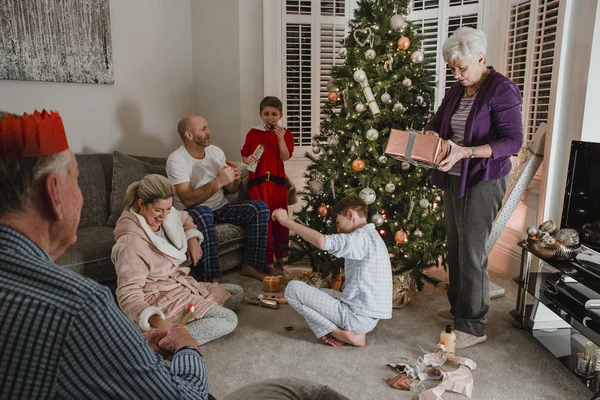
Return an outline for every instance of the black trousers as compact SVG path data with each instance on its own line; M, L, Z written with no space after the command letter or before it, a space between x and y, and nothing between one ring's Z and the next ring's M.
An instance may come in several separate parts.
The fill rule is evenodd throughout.
M488 262L485 245L491 231L492 225L501 207L507 184L507 177L490 181L484 181L466 190L465 197L457 198L460 186L460 176L447 175L444 196L444 206L448 240L448 258L449 280L448 297L455 320L455 329L477 336L483 336L485 332L485 326L482 321L489 309L489 278L487 266Z

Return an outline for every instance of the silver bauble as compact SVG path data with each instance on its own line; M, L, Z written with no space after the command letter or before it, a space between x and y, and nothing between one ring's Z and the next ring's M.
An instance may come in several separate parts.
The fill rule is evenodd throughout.
M402 85L408 88L410 88L412 86L412 82L410 78L404 78L402 82Z
M416 51L412 53L411 58L412 62L415 63L422 63L424 60L424 55L422 51Z
M567 246L575 246L579 244L579 236L577 231L573 229L565 228L567 229L562 229L557 232L555 236L556 240Z
M366 188L362 189L359 194L359 197L368 205L373 203L376 199L376 194L374 190L370 188Z
M408 170L410 168L410 164L408 162L404 161L401 164L401 169L404 171Z
M338 55L342 58L345 59L347 56L347 49L344 47L343 47L338 51Z
M404 107L402 103L398 102L396 102L393 107L393 110L396 112L402 112L404 111Z
M426 209L429 206L430 202L426 199L424 198L419 201L419 205L422 209Z
M385 187L386 192L391 193L393 193L395 191L396 187L394 183L388 182Z
M417 228L415 228L415 229L412 233L412 235L418 238L421 238L423 236L423 232L421 231Z
M539 234L539 229L536 227L538 226L529 226L527 229L527 234L530 236L538 236Z
M372 60L376 57L376 53L374 49L371 48L367 50L364 55L367 60Z
M390 94L388 92L384 92L381 96L381 101L385 104L390 104L392 101Z
M387 156L383 155L382 155L378 157L378 162L381 164L386 164L387 162Z
M308 182L308 187L310 191L313 195L317 195L321 193L323 188L323 182L322 182L318 180L312 180Z
M353 75L354 80L360 83L361 82L362 82L366 79L367 79L366 73L362 70L360 69L356 71L355 71Z
M393 15L390 19L390 27L394 30L399 30L403 29L406 25L406 21L404 16L396 14L397 15Z
M372 223L376 224L374 225L377 226L381 226L384 222L384 218L379 214L374 214L371 219Z
M365 104L361 103L357 103L355 107L355 110L359 113L365 112L366 108Z
M318 154L321 152L322 148L319 146L313 146L312 149L313 153Z
M339 141L339 137L336 135L332 135L327 138L327 144L330 146L334 146L338 145Z
M337 91L337 85L335 84L335 80L332 78L330 78L327 83L327 87L328 91L332 92L333 91Z
M366 139L373 141L373 140L377 140L378 136L379 138L379 133L377 129L371 128L366 132Z
M417 104L422 105L424 101L423 97L421 95L417 95L419 96L416 96L416 100Z

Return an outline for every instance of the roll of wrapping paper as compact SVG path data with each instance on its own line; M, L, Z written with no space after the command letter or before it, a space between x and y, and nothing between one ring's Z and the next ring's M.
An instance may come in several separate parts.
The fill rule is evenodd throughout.
M380 110L374 97L367 78L366 78L361 82L361 86L363 89L363 94L364 94L367 101L369 107L373 115L376 116L380 114Z
M256 148L253 154L253 156L258 160L254 163L250 164L247 168L250 172L255 172L258 162L258 161L261 157L264 151L264 146L260 143Z

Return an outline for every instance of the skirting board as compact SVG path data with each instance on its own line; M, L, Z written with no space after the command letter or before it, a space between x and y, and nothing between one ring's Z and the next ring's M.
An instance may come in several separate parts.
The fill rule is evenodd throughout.
M490 299L494 299L499 298L505 296L505 289L490 281ZM448 287L448 283L446 283L446 287Z

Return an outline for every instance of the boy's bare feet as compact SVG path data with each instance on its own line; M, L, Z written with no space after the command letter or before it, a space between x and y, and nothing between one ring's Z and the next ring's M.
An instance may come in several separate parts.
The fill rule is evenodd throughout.
M251 277L262 281L267 275L267 274L250 265L243 265L241 269L241 275Z
M355 346L362 347L366 345L366 334L362 334L358 335L352 331L348 330L343 330L338 328L333 331L330 334L332 337L342 342L350 344Z
M331 346L336 347L341 346L345 344L344 342L338 340L331 336L331 334L328 334L320 338L323 340L323 341Z

